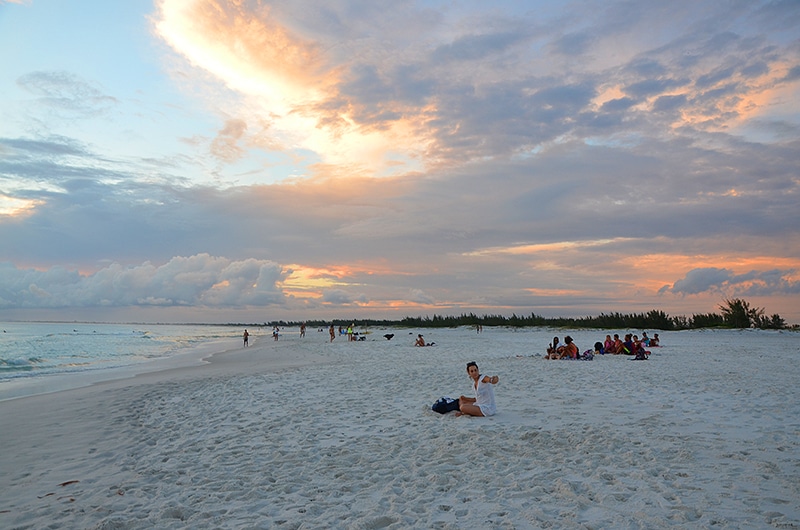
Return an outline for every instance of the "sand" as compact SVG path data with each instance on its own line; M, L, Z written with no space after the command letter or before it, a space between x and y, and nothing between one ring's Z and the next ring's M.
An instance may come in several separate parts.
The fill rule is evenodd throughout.
M278 343L259 336L248 350L237 347L213 357L210 364L150 373L67 391L0 402L0 528L367 528L800 528L800 409L797 335L749 331L662 333L665 345L644 362L611 355L591 361L546 361L539 356L554 331L513 331L487 328L481 335L467 329L423 331L434 348L412 348L417 330L393 330L395 339L386 342L378 329L364 342L327 344L327 335L310 331L305 339L287 333ZM436 397L470 392L464 364L474 359L485 373L501 376L496 391L499 414L488 418L457 417L429 411ZM605 334L587 331L571 333L584 348Z

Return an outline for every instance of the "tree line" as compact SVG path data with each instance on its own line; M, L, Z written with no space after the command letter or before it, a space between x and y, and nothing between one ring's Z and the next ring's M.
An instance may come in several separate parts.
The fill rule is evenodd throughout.
M431 327L475 325L519 327L539 326L550 327L574 327L596 329L642 329L679 330L705 328L740 328L787 329L786 321L778 314L767 316L763 308L751 307L747 301L740 299L731 299L719 305L720 313L695 314L690 317L684 316L670 316L660 310L652 310L648 312L627 314L617 312L592 316L569 318L565 317L549 318L533 313L529 316L519 316L515 314L510 317L495 315L487 315L479 317L471 313L458 316L406 317L400 322L404 325L416 327Z
M608 329L637 329L680 330L704 328L738 328L787 329L786 321L778 314L767 316L763 308L752 307L746 300L736 298L726 300L719 305L720 313L695 314L690 317L684 316L670 316L660 310L654 310L644 313L625 314L617 312L592 316L571 318L563 317L549 318L532 313L528 316L476 315L472 313L455 316L431 316L405 317L400 320L353 319L349 320L335 319L332 324L345 326L352 323L361 328L378 327L393 327L426 328L472 326L539 327L562 327ZM330 326L332 321L309 320L305 322L309 328ZM299 322L277 321L263 324L266 326L298 326Z

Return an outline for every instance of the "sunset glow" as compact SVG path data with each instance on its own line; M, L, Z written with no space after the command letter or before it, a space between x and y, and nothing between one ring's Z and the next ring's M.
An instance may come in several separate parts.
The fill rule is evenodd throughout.
M800 324L800 216L797 205L800 188L800 55L794 3L686 3L677 8L613 0L588 11L562 2L475 4L443 2L377 4L355 0L332 3L219 0L164 0L111 4L90 0L80 3L0 1L0 44L10 50L0 74L0 242L0 316L60 319L78 307L87 318L199 318L263 321L265 313L284 319L382 317L473 312L563 316L658 309L677 314L713 311L726 297L741 297Z
M16 198L0 194L0 216L17 217L28 215L32 213L32 210L43 203L43 201L31 200Z

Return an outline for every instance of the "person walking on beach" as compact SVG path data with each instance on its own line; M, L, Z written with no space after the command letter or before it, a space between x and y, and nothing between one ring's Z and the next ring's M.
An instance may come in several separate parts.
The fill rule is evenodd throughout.
M334 326L335 325L331 324L329 330L330 338L330 342L333 342L335 338L335 331Z
M306 325L305 323L301 323L300 330L300 337L303 338L305 337Z
M243 347L248 347L249 334L247 330L245 330L243 336Z
M467 363L467 372L469 376L473 381L473 385L475 397L460 396L459 401L459 412L456 413L457 416L466 415L483 417L496 414L496 409L493 385L498 384L499 378L497 375L491 376L480 374L477 364L474 361Z

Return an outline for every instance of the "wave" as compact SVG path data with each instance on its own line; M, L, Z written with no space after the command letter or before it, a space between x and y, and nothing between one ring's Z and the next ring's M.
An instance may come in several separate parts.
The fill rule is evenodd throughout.
M36 369L40 365L45 362L45 360L37 357L33 357L28 359L4 359L0 358L0 372L5 373L19 371L30 371Z

